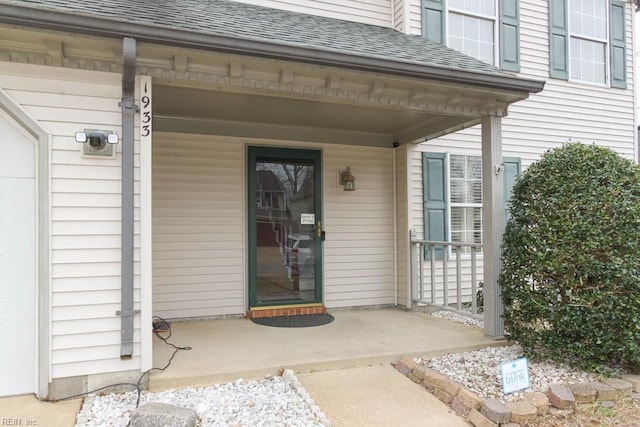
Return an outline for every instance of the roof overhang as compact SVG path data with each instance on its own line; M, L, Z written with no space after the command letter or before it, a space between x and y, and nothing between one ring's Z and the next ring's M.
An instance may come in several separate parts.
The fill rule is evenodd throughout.
M425 79L431 79L445 82L467 84L484 87L533 93L540 92L544 86L544 82L507 75L498 75L473 72L450 68L431 66L403 61L393 61L372 57L352 55L334 51L283 44L260 39L243 38L190 31L143 23L126 22L99 17L89 18L72 13L4 4L0 4L0 22L107 37L132 37L145 42L243 55L306 63Z
M345 53L336 50L190 31L142 23L125 22L102 17L93 19L71 13L4 4L0 5L0 41L0 52L18 47L33 57L37 51L46 58L39 61L51 64L50 55L56 56L60 66L65 66L61 58L69 52L78 52L73 64L87 63L86 58L110 64L108 68L113 71L119 66L117 55L123 37L134 37L138 42L138 73L154 76L154 121L156 130L389 147L398 143L418 142L478 124L483 115L506 115L509 105L543 89L544 83L501 73L486 73ZM11 35L21 39L11 44ZM88 69L100 69L94 65L86 65Z

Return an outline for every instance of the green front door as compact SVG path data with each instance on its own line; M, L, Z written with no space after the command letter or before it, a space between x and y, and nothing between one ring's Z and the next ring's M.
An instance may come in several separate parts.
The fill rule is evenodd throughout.
M271 148L249 148L248 190L249 258L249 297L250 307L312 303L322 302L322 242L321 197L321 151Z

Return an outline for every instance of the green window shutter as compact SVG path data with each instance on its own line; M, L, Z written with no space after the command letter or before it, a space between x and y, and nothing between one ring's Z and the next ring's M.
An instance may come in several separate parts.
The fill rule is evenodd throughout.
M567 4L568 0L549 0L549 29L550 33L549 46L550 77L567 80L568 78L568 37Z
M500 37L499 43L500 49L500 67L504 70L516 72L520 72L520 53L519 49L520 45L519 24L519 0L500 0L500 21L499 19Z
M624 1L615 0L611 0L610 9L610 63L611 87L626 89L626 39L625 35L626 31L625 6Z
M521 173L521 159L513 157L503 157L504 169L503 177L504 189L504 206L505 224L509 220L508 207L508 203L511 197L512 193L513 187L517 178Z
M437 43L444 44L445 40L445 0L422 0L422 29L423 37Z
M425 240L440 241L445 241L447 233L447 220L446 216L447 198L446 175L446 154L440 153L423 153L423 189L424 211L424 228ZM443 248L436 248L436 259L442 259L443 255ZM426 247L425 257L430 259L429 249Z

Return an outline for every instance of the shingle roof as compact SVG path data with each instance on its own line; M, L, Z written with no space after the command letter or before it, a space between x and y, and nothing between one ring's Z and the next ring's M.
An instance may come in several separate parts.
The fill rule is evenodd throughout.
M345 54L357 59L383 61L392 64L396 63L469 73L526 82L483 62L418 36L407 35L390 28L376 26L258 6L226 0L160 0L152 1L130 0L0 0L0 22L21 22L10 19L8 11L3 14L3 7L18 8L26 13L36 12L31 22L37 25L55 27L55 22L38 22L37 12L56 12L72 18L83 17L83 21L75 21L87 28L86 17L116 24L132 24L161 31L173 30L178 34L190 34L194 37L218 36L266 43L284 48L301 48L311 52Z

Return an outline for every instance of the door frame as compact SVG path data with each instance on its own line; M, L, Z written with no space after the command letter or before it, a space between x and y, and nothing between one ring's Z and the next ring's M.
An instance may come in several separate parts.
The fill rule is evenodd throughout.
M316 303L322 303L324 292L323 261L323 241L319 238L314 238L315 262L314 270L315 280L315 298L308 300L285 300L263 303L257 302L257 285L256 281L257 265L257 225L255 220L256 216L256 185L255 176L256 161L258 157L269 157L287 160L312 160L314 164L314 178L315 218L316 224L320 221L323 228L324 226L322 221L323 203L322 182L323 176L322 151L318 149L291 148L269 147L249 145L247 149L247 230L247 262L248 308L289 305L300 305Z

